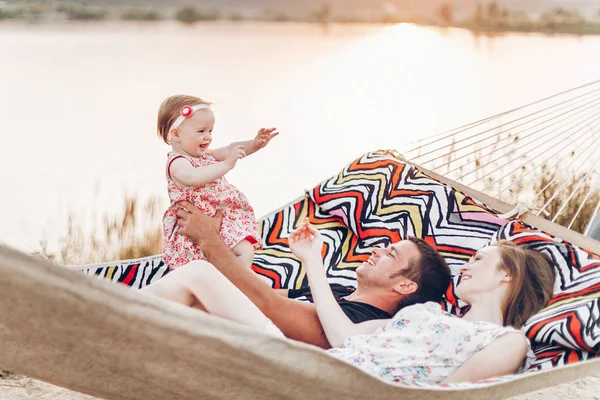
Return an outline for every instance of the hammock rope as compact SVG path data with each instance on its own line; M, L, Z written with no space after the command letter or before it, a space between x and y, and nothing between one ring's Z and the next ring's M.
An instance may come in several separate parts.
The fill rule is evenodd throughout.
M577 210L574 216L571 220L567 228L570 229L574 223L584 206L586 204L592 193L594 188L594 185L590 185L590 187L584 199Z
M591 228L592 225L594 220L594 217L592 217L586 226L585 233L587 234ZM600 210L600 199L597 203L597 204L592 215L594 216L598 215L598 213Z
M568 153L556 161L553 165L549 166L545 172L539 178L544 178L552 172L553 172L556 167L566 158L570 157L573 159L566 166L567 170L576 160L573 153ZM536 199L540 197L557 179L557 176L554 176L542 189L535 194ZM594 139L593 134L587 140L594 140L589 144L594 144L598 143L600 138ZM533 171L532 169L528 174ZM589 148L587 145L585 148ZM529 180L528 183L532 183Z
M534 171L535 171L544 164L560 153L566 150L563 148L559 147L559 149L550 156L539 163L526 174L522 175L521 178ZM593 140L595 135L593 130L588 131L587 136L584 132L585 126L575 132L581 132L575 140L583 139L584 141ZM526 161L518 165L512 170L497 180L497 181L501 182L512 174L521 169L531 162L531 160L526 160ZM482 179L494 173L502 170L507 164L498 167L494 170L480 178L467 184L470 186L474 185ZM564 156L560 160L577 153L580 149L580 147L568 153ZM507 187L500 190L496 195L500 195L514 184L512 184ZM551 144L547 142L543 148L549 150L557 143L552 143L552 147L547 145ZM490 184L484 188L484 191L490 190L493 184ZM600 117L596 117L594 122L600 120Z
M494 143L488 145L459 157L453 160L454 162L474 154L481 150L495 145L501 141L505 141L510 139L514 139L501 147L492 149L489 153L483 154L483 156L490 156L500 150L506 149L517 142L522 140L523 131L512 135L508 135ZM527 138L534 139L526 143L521 142L521 149L546 137L543 133L547 133L542 128L528 135ZM589 108L581 110L577 113L570 116L567 122L549 132L551 133L556 132L562 128L566 128L574 122L571 119ZM548 142L558 139L569 134L569 130L563 130L553 136L546 141ZM593 118L600 111L600 107L595 107L587 115L591 115L586 121ZM459 177L458 179L464 179L467 175L472 173L476 170L484 168L481 166L472 171ZM464 164L449 171L449 173L453 173L465 165ZM502 156L497 157L489 162L495 162L502 158ZM445 167L448 163L440 165ZM584 122L582 120L580 124Z
M538 215L550 204L552 200L558 196L566 187L569 183L569 181L577 176L582 168L586 163L581 163L576 169L569 174L569 178L565 180L561 186L555 191L550 200L547 201L542 208L538 213ZM586 159L586 161L593 157L592 156L597 155L597 147L594 151L590 151ZM555 215L555 216L552 220L553 223L563 209L561 208ZM586 177L580 181L578 185L585 181ZM597 163L598 157L594 164L594 168ZM591 169L586 176L591 172ZM576 191L573 191L572 195Z
M589 225L589 221L577 222L579 218L593 218L598 212L600 206L596 207L594 215L589 215L590 201L600 195L597 176L600 145L600 79L547 97L542 99L412 143L402 153L406 159L483 193L506 200L514 205L518 202L515 195L526 196L534 203L528 205L538 216L544 214L549 221L560 221L570 228L577 224L578 228ZM576 199L580 204L573 205Z
M598 84L600 80L597 80L590 83L558 93L531 103L476 121L438 134L433 135L429 137L420 139L409 144L413 146L410 150L406 150L405 155L419 150L420 148L463 132L499 118L503 116L508 115L550 100L572 92L575 92L584 88ZM426 141L431 141L427 143L423 143ZM600 90L599 88L595 90Z
M478 137L484 134L491 133L485 138L475 142L467 144L454 150L457 151L468 148L472 145L482 142L489 139L493 139L497 137L496 131L502 128L506 128L512 123L524 120L521 124L512 127L512 129L521 127L526 125L533 121L542 120L539 124L532 127L526 128L529 129L542 125L559 117L567 114L572 111L580 109L581 105L572 108L568 111L548 119L541 119L556 112L556 110L551 110L557 106L555 105L542 110L543 111L549 110L553 111L530 120L525 120L527 118L531 116L536 115L539 111L497 126L476 134L452 142L452 145L456 145L457 143L461 143L473 138ZM432 154L449 146L447 144L419 155L417 160L426 155ZM432 162L445 157L444 155L436 157L423 161L419 161L420 164L427 165ZM584 104L584 106L592 103L596 104L600 98L600 95L598 97Z
M570 195L564 201L560 208L557 212L551 222L556 222L556 219L560 216L562 212L570 201L580 188L588 180L593 170L591 168L579 182L576 187L572 190ZM592 168L595 168L599 161L600 157L597 157L594 163ZM591 152L592 155L597 153L598 148L593 152ZM541 210L537 213L540 214Z
M548 167L547 162L562 151L565 149L560 149L554 153L546 160L544 159L532 168L530 168L528 172L523 173L522 177L529 175L546 164L546 172L539 177L540 179L555 171L555 169L564 160L570 156L574 159L565 167L567 168L573 164L576 160L575 156L580 149L578 149L573 152L568 152ZM548 188L559 176L554 176L550 182L541 190L535 194L536 198ZM502 188L496 193L496 197L500 196L508 190L514 184L512 183L507 186ZM593 131L590 131L588 136L584 137L587 144L589 140L595 140L591 143L595 143L599 139L594 139ZM504 176L504 178L511 173L513 173L519 168L517 168ZM532 183L537 178L533 177L528 183Z

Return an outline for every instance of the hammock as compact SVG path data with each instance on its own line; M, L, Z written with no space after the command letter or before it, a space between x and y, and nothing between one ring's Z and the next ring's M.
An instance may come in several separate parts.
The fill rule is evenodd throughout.
M438 399L440 394L449 399L504 398L598 373L600 359L594 359L600 351L600 243L527 212L519 219L508 215L515 207L410 162L396 152L380 151L365 154L291 204L259 220L264 248L256 253L253 269L275 288L298 288L307 282L300 264L289 252L286 237L305 216L321 230L326 246L325 263L330 281L347 285L355 285L354 269L369 257L370 248L413 236L424 238L445 257L454 273L475 251L496 240L505 239L543 251L553 259L559 275L550 305L530 319L522 330L531 339L537 359L529 372L471 384L410 387L383 382L311 346L272 337L239 325L127 289L124 284L138 289L158 279L168 271L159 256L78 267L85 275L0 246L0 306L3 310L0 322L0 367L61 386L108 399L287 398L369 398ZM463 305L454 294L454 282L445 294L445 308L456 313ZM430 143L441 143L445 138L439 137ZM455 149L458 132L453 132Z

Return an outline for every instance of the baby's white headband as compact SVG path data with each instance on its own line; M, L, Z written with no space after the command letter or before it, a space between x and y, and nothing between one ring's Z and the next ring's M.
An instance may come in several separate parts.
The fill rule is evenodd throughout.
M179 127L185 120L187 118L191 117L193 114L195 112L202 109L211 109L210 105L206 104L199 104L194 106L190 106L186 105L181 108L180 114L169 129L169 134L173 130Z

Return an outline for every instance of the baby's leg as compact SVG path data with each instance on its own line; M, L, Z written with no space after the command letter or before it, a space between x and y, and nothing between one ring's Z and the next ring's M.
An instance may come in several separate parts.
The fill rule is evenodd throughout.
M232 248L235 255L241 260L243 264L249 268L251 267L254 259L254 248L250 242L246 240L242 240Z

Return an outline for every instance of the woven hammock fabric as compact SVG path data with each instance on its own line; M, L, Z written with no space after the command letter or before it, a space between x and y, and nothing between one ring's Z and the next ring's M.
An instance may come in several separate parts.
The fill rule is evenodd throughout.
M441 397L450 400L501 399L597 373L600 363L593 360L549 371L491 380L483 383L454 385L450 387L408 387L384 382L312 346L279 338L161 299L54 265L47 261L0 245L0 367L57 385L109 400L263 399L326 400L341 398L352 400L374 399L437 400Z

